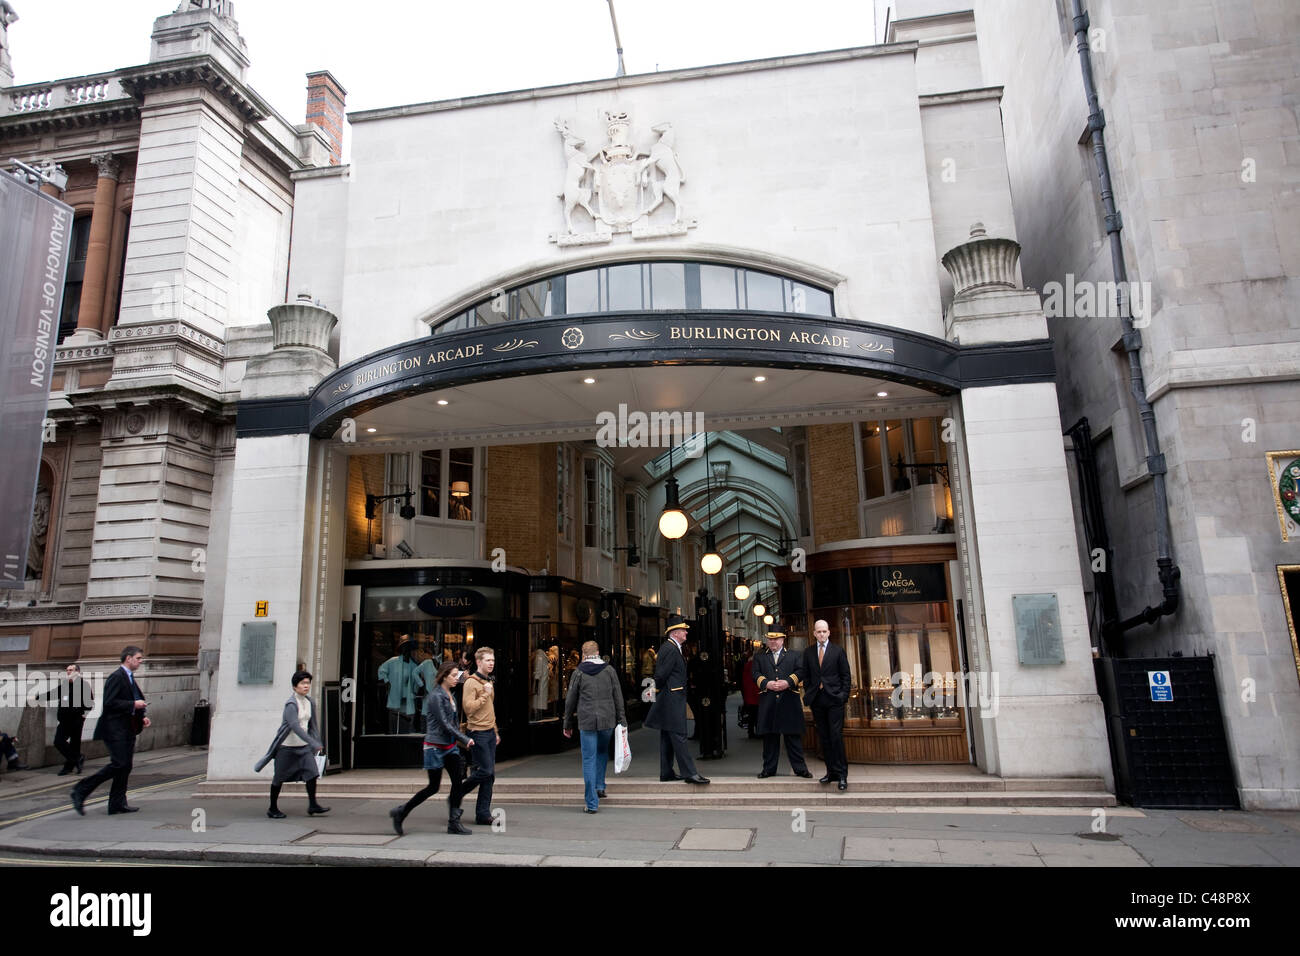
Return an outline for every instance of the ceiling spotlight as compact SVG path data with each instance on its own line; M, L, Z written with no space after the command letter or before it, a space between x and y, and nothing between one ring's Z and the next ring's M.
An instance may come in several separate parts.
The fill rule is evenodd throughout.
M888 397L888 391L877 391L877 397Z
M583 383L588 385L597 383L595 377L587 377L583 379Z
M366 433L375 433L377 432L377 428L373 427L367 427L366 431L368 432Z
M766 376L762 375L758 375L753 378L753 381L757 383L761 383L766 381Z
M445 406L449 405L449 401L445 399L438 399L436 403L440 406Z

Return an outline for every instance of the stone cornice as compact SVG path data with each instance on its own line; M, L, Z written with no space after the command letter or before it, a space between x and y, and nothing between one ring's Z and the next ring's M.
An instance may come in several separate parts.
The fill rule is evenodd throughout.
M603 90L613 90L662 83L710 77L896 55L914 56L919 45L915 40L878 45L671 70L477 96L353 112L346 114L352 124L373 120L387 119L424 113L495 105L510 102L569 96Z
M124 123L138 123L140 116L139 104L133 99L125 98L111 101L86 104L61 108L0 116L0 139L14 139L31 134Z
M119 73L119 80L123 88L141 102L149 92L170 88L198 85L204 86L223 98L247 121L264 120L273 114L273 109L263 98L223 68L213 59L205 54L190 58L164 61L126 69Z

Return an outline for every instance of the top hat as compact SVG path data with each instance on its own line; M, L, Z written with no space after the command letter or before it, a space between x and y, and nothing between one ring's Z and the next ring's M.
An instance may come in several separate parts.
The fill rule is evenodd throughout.
M666 635L677 629L689 630L690 626L686 619L682 615L674 613L669 615L668 620L668 625L665 631Z

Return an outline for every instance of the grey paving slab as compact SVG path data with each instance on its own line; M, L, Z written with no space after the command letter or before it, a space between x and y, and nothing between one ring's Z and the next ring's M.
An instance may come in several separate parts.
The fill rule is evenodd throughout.
M1208 863L1242 866L1277 866L1279 861L1258 842L1267 839L1259 836L1253 840L1238 836L1199 834L1201 840L1194 842L1184 839L1169 840L1144 836L1129 836L1123 841L1156 867L1197 865Z
M651 863L651 867L715 867L722 865L729 867L735 866L748 867L763 867L771 865L767 862L738 859L728 859L723 861L716 858L693 860L674 858L658 860Z
M711 850L740 852L749 849L755 835L755 830L751 828L714 828L694 827L686 830L675 847L679 850Z
M1069 843L1062 841L1035 841L1031 844L1045 865L1051 867L1146 867L1150 865L1133 849L1121 843Z
M850 836L844 839L842 859L850 860L908 863L942 863L938 841L933 839L913 838L889 838Z
M953 865L971 866L978 865L1001 866L1042 866L1043 862L1030 842L1014 840L998 840L948 839L937 841L942 863Z
M374 847L384 846L399 838L391 831L387 834L327 833L315 833L298 841L298 845L369 846Z

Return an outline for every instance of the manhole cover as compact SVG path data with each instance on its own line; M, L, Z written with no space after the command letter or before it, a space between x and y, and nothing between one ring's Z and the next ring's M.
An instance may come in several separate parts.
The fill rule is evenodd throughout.
M685 850L744 851L752 845L755 830L747 828L696 828L687 829L677 843L674 849Z

